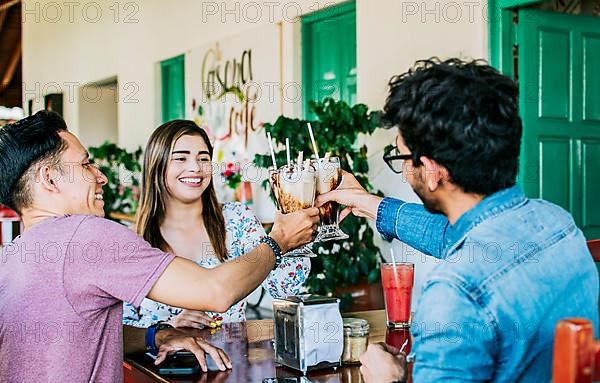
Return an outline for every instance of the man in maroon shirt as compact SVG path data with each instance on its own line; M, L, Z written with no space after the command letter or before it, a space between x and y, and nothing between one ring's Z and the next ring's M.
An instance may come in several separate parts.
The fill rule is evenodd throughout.
M107 183L106 177L89 162L88 153L76 137L68 131L64 121L55 113L43 111L0 130L0 202L18 212L24 221L25 232L11 244L3 248L0 258L0 382L38 381L113 382L122 380L122 301L138 306L145 297L174 306L197 310L222 312L254 290L281 260L280 254L311 241L318 220L318 209L314 208L288 215L278 215L269 238L235 262L224 263L213 269L205 269L190 261L156 249L122 225L103 219L102 187ZM209 345L200 338L172 331L159 333L155 340L160 349L157 361L163 361L169 351L184 348L193 351L206 371L205 353L209 353L221 369L231 368L231 362L223 351ZM141 339L142 333L125 334Z

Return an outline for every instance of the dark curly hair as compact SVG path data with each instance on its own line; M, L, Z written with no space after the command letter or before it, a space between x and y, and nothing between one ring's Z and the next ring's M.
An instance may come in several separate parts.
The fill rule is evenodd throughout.
M413 153L413 164L416 168L421 165L419 158L425 156L434 160L448 170L451 181L465 192L487 195L514 185L518 169L522 124L518 109L518 88L513 80L503 75L482 61L464 61L455 58L444 61L433 59L418 61L412 69L390 80L390 91L384 107L383 122L389 127L398 127L406 145Z

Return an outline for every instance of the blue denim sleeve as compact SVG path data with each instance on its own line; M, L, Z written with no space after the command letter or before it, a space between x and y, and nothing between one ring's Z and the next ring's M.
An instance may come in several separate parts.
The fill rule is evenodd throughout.
M387 197L383 199L379 205L376 220L376 226L378 231L386 238L395 238L405 243L419 251L425 254L440 258L444 257L444 251L447 241L446 236L449 226L449 222L446 217L440 214L433 214L428 212L422 204L407 203L401 200Z
M416 315L411 328L414 346L412 350L415 360L412 376L413 383L446 382L484 382L489 381L493 378L494 366L493 350L495 339L493 327L485 321L485 316L469 296L457 286L448 282L433 282L426 285L416 311Z

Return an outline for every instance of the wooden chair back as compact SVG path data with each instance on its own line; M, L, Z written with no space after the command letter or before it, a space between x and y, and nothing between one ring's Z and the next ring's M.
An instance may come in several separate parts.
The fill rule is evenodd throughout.
M594 339L594 332L592 324L588 319L572 318L559 321L555 331L554 349L553 356L553 383L590 383L600 379L600 342Z

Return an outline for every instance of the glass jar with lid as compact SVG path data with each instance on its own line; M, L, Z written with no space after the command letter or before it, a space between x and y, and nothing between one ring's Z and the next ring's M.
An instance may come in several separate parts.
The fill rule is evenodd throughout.
M344 334L344 348L342 356L342 362L348 364L360 363L359 359L360 355L366 351L368 344L368 338L370 327L369 323L367 320L356 318L343 318Z

